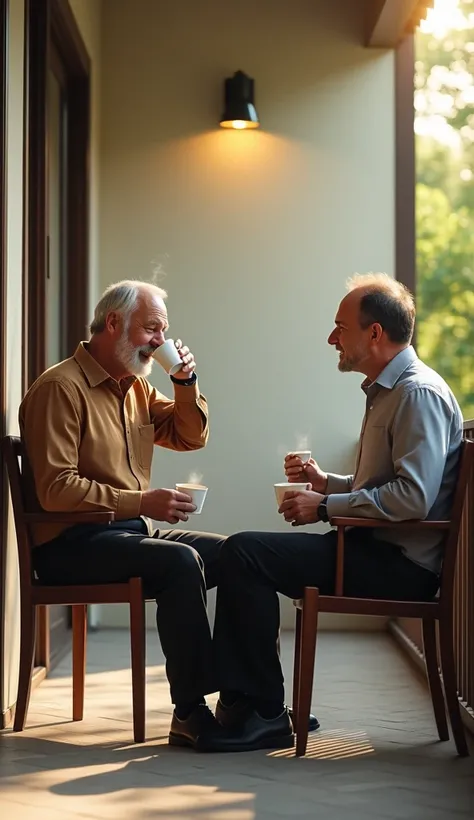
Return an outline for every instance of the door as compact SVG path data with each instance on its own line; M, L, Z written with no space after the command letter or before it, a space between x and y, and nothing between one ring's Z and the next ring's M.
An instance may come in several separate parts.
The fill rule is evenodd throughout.
M47 217L48 221L45 314L46 350L46 367L50 367L68 356L65 343L64 332L64 309L66 305L67 291L67 134L68 90L65 69L56 50L52 45L50 52L50 60L47 77L47 164ZM52 668L68 646L68 631L70 627L70 608L65 606L49 606L49 666Z
M28 124L25 154L27 169L27 200L25 216L24 289L25 296L23 338L23 377L25 390L48 367L73 354L78 342L83 339L88 317L88 164L89 140L90 62L69 4L63 0L27 0L27 38L28 48L27 109ZM39 616L36 664L50 669L69 647L69 607L50 607L41 609Z

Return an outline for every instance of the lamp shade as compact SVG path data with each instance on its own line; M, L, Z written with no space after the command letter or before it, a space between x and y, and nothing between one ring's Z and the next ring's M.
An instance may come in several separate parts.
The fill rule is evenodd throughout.
M226 128L233 128L238 130L242 130L252 128L258 128L260 124L254 104L254 80L241 71L237 71L233 77L225 79L225 98L224 111L220 120L220 126Z

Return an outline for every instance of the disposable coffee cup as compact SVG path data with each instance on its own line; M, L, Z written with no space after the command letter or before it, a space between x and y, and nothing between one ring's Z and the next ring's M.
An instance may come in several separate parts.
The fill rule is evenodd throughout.
M177 483L175 486L176 490L186 493L192 497L192 503L197 507L193 514L199 514L201 513L208 490L208 487L199 484L187 483Z
M274 484L275 493L278 507L283 503L284 497L287 492L295 492L307 490L311 490L311 484L304 482L300 483L292 482L282 482Z
M182 368L183 362L172 339L167 339L163 344L156 348L152 356L162 367L168 375L174 375Z
M292 451L287 454L287 456L293 456L298 457L303 461L301 462L306 463L311 457L311 450L302 450L300 451Z

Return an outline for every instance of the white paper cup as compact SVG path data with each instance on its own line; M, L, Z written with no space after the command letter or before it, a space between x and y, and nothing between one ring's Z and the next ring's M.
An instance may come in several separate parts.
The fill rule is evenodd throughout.
M193 514L200 514L202 510L206 496L208 491L208 487L199 484L185 483L177 483L175 486L176 490L189 494L192 498L192 503L197 507Z
M274 484L275 493L277 502L277 506L280 507L284 499L285 493L290 492L295 492L300 491L307 490L311 489L311 484L304 482L300 483L292 482L282 482Z
M179 371L182 368L183 364L182 360L172 339L167 339L163 344L157 347L153 354L153 358L160 364L168 375L173 375Z
M301 458L302 462L305 463L311 458L311 450L303 450L299 451L292 451L287 454L287 456L295 456Z

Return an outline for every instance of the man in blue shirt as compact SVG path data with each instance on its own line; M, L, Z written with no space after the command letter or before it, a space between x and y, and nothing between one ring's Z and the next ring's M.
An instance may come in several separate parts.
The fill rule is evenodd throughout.
M289 480L311 483L311 490L287 493L278 511L295 527L327 520L334 516L352 516L397 522L407 520L448 518L456 482L463 421L459 406L445 380L419 360L411 344L415 318L414 298L402 284L381 273L355 277L349 283L349 292L339 306L333 330L327 341L339 352L339 371L357 371L366 376L362 386L367 398L354 475L342 476L326 472L312 459L304 464L295 456L287 456L284 467ZM330 531L324 534L297 532L241 532L228 538L221 549L214 642L221 693L215 715L223 726L239 729L238 740L222 739L215 744L215 751L232 746L233 751L293 745L293 727L284 704L283 676L276 645L279 629L278 591L291 598L301 598L304 586L317 586L323 595L335 592L336 532ZM421 534L387 528L371 530L357 527L347 533L344 572L344 594L356 597L431 600L437 592L443 553L442 535L435 532Z

